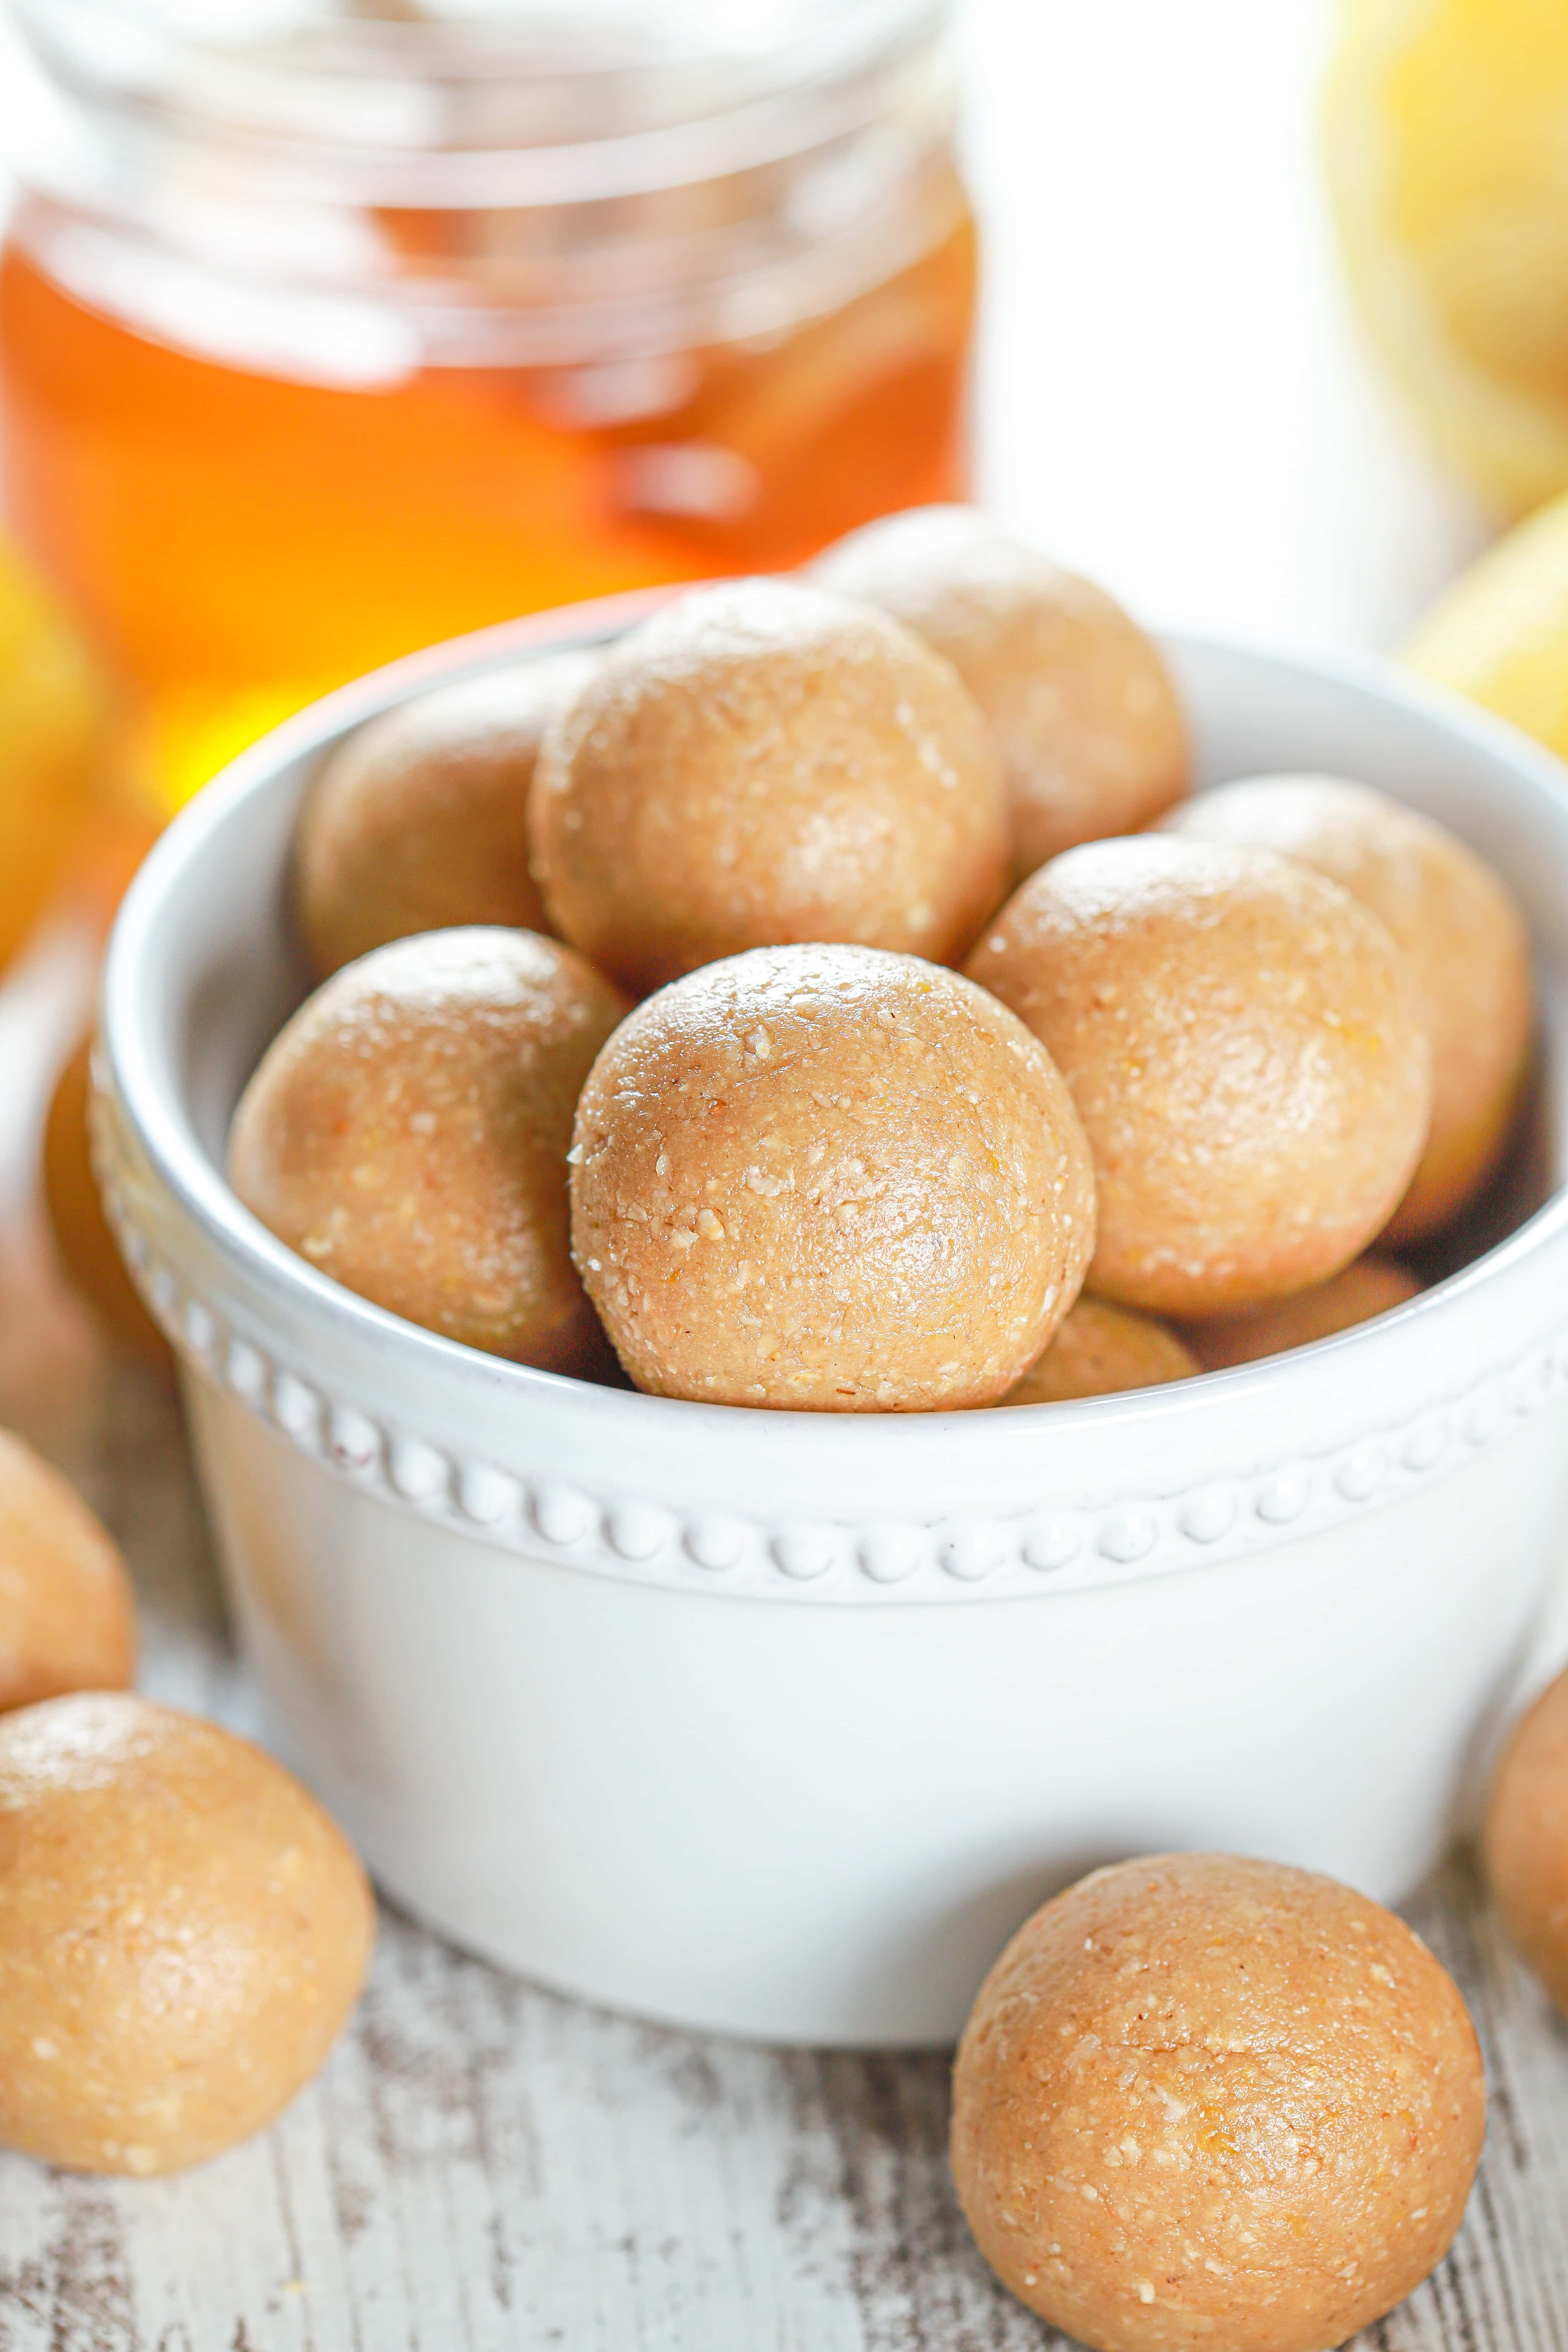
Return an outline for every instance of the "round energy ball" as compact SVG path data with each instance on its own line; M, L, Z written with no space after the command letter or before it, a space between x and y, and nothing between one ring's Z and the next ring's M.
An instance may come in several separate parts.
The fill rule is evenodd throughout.
M528 863L528 801L546 722L569 702L594 670L593 656L572 652L520 663L423 694L361 727L325 761L301 809L293 849L296 916L311 966L319 979L395 938L452 927L498 925L542 931L550 929Z
M984 720L949 664L887 616L790 581L752 580L696 592L656 614L615 646L545 739L531 806L534 867L556 928L634 994L642 994L699 966L756 945L847 940L948 961L963 955L1006 888L1004 784Z
M1169 673L1151 640L1107 593L1015 541L976 509L953 505L911 510L870 523L828 550L812 568L823 585L887 611L952 661L991 725L1005 772L1010 803L1012 870L1015 881L1081 841L1136 831L1169 807L1189 788L1190 762L1182 712Z
M566 1161L577 1095L597 1052L626 1011L618 993L571 950L524 931L471 929L426 934L384 947L329 980L291 1019L263 1057L237 1109L229 1140L229 1179L239 1199L280 1239L325 1274L398 1316L475 1348L560 1372L590 1370L602 1350L602 1336L570 1262Z
M1509 1929L1559 2009L1568 2015L1568 1674L1551 1683L1514 1731L1493 1782L1484 1829L1484 1854L1488 1878Z
M1119 1302L1178 1316L1198 1316L1258 1302L1327 1278L1365 1247L1399 1202L1425 1143L1431 1106L1430 1055L1402 962L1384 926L1333 882L1273 854L1156 834L1079 846L1036 873L993 921L965 969L1021 1016L1047 1046L1070 1087L1094 1153L1100 1201L1099 1243L1089 1286Z
M1089 1150L1067 1089L1048 1055L1005 1009L952 971L886 951L842 945L762 949L692 973L639 1006L602 1052L580 1099L572 1157L573 1245L577 1265L623 1363L639 1387L662 1394L747 1405L833 1412L916 1411L987 1403L1001 1396L1037 1355L1077 1295L1094 1242L1094 1196Z
M1069 1310L1040 1357L999 1402L1008 1406L1061 1402L1159 1385L1194 1376L1202 1368L1184 1342L1163 1324L1150 1316L1081 1296Z
M982 2252L1014 2294L1060 2330L1101 2352L1324 2352L1391 2309L1428 2275L1457 2233L1479 2157L1485 2125L1485 2087L1476 2036L1457 1987L1422 1943L1391 1913L1333 1882L1296 1869L1213 1853L1139 1860L1096 1873L1043 1906L1014 1937L984 1982L958 2049L951 2152L960 2199Z
M100 1524L67 1482L18 1438L0 1431L0 1712L77 1690L123 1688L133 1677L137 1653L137 1631L132 1587L122 1557Z
M1339 883L1383 921L1410 966L1416 1006L1432 1045L1435 1091L1430 1134L1412 1182L1386 1230L1389 1241L1406 1244L1446 1223L1474 1196L1501 1154L1525 1076L1534 1017L1529 940L1522 915L1495 870L1447 829L1371 787L1330 776L1282 775L1244 780L1205 793L1168 820L1184 834L1210 840L1249 844L1297 858Z
M107 1220L91 1167L89 1113L92 1039L85 1036L62 1069L51 1098L45 1128L42 1167L44 1197L51 1235L63 1273L110 1336L147 1364L172 1379L175 1368L172 1350L134 1287Z
M1249 1309L1190 1324L1184 1333L1186 1342L1205 1370L1213 1370L1276 1355L1328 1337L1381 1315L1419 1295L1423 1286L1405 1267L1370 1252L1325 1282Z
M0 2143L52 2164L85 2171L149 2175L176 2170L210 2158L268 2124L317 2071L358 1999L374 1942L374 1906L357 1859L331 1820L300 1785L260 1750L214 1725L125 1694L54 1699L0 1720Z

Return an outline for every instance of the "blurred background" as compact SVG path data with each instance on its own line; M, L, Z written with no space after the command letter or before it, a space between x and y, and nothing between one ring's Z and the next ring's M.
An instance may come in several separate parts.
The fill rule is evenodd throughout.
M0 138L8 237L0 274L0 1097L12 1191L24 1181L50 1070L88 1015L94 941L161 823L245 741L331 686L423 643L522 611L642 583L789 565L875 512L971 493L1158 625L1285 635L1396 650L1568 749L1568 530L1552 501L1568 481L1568 12L1548 0L8 0L0 50ZM56 1122L84 1168L79 1105Z

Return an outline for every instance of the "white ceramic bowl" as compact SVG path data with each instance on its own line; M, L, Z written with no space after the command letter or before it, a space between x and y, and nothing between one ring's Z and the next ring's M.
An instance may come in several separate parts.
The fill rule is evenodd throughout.
M1471 1770L1523 1665L1552 1581L1568 1509L1568 1200L1559 1194L1480 1261L1378 1323L1274 1361L1140 1394L1026 1410L880 1419L749 1412L589 1387L464 1350L346 1294L275 1241L234 1201L222 1174L225 1132L240 1085L305 986L284 919L285 866L295 805L322 749L363 719L454 673L623 626L643 600L622 600L440 647L340 694L255 747L170 828L126 900L108 962L100 1076L100 1171L138 1281L184 1358L194 1434L234 1602L279 1746L343 1820L387 1891L463 1945L585 1997L693 2025L774 2039L874 2045L947 2041L1004 1937L1048 1887L1104 1857L1181 1845L1229 1848L1317 1866L1385 1899L1405 1893L1447 1843ZM1205 781L1282 766L1341 770L1389 788L1456 826L1508 875L1531 916L1543 976L1551 1158L1561 1167L1559 980L1568 968L1568 809L1557 764L1510 731L1377 666L1181 640L1169 646L1194 721Z

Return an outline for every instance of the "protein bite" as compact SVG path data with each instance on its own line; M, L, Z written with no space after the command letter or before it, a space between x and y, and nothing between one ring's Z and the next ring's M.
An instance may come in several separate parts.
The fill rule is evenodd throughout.
M1134 1862L1098 1872L1043 1906L1009 1944L984 1985L958 2049L951 2154L961 2201L982 2252L1012 2292L1049 2323L1099 2352L1324 2352L1393 2308L1432 2271L1459 2228L1486 2126L1484 2079L1476 2037L1458 1988L1421 1942L1390 1912L1328 1879L1269 1863L1197 1853Z
M153 2175L200 2163L267 2125L319 2069L359 1996L374 1943L374 1908L360 1864L331 1820L295 1780L258 1749L212 1724L124 1694L53 1699L0 1720L0 2143L49 2163L89 2172Z
M1056 1402L1168 1383L1196 1375L1200 1364L1175 1333L1155 1318L1082 1296L1073 1305L1038 1360L1000 1402L1006 1406Z
M1423 1286L1406 1267L1370 1252L1327 1281L1261 1306L1189 1325L1184 1336L1204 1370L1216 1370L1276 1355L1331 1336L1383 1314L1419 1295Z
M1094 1197L1089 1150L1067 1089L1045 1050L1003 1006L958 975L912 958L844 945L759 950L695 972L639 1006L605 1048L582 1094L572 1155L573 1245L578 1267L623 1363L639 1387L659 1393L736 1404L835 1412L914 1411L988 1403L1002 1395L1037 1355L1077 1295L1094 1243Z
M990 926L965 969L1021 1016L1049 1050L1070 1087L1094 1155L1100 1202L1099 1242L1089 1287L1119 1302L1179 1317L1203 1316L1278 1297L1329 1277L1366 1246L1401 1198L1425 1144L1433 1095L1429 1049L1402 962L1384 927L1338 886L1300 864L1260 851L1158 834L1079 846L1031 877Z
M799 583L754 579L696 593L666 608L616 645L544 741L531 804L534 868L555 927L635 995L735 951L767 943L846 941L910 951L942 962L963 955L1006 888L1004 784L984 721L949 663L887 616Z
M322 1272L396 1315L478 1349L560 1372L592 1370L604 1343L570 1260L566 1161L577 1095L597 1052L626 1010L619 994L571 950L527 932L474 928L424 935L386 946L340 972L311 997L275 1040L241 1097L229 1139L229 1179L238 1197L276 1235Z
M1170 675L1151 640L1106 593L1010 537L977 509L952 504L912 510L866 525L819 557L812 573L826 586L890 613L951 660L986 717L1003 761L1009 793L1013 877L1021 879L1048 859L1082 841L1135 831L1170 807L1189 789L1190 761L1182 711Z
M137 1631L132 1586L122 1556L100 1524L67 1482L18 1438L0 1431L0 1713L78 1689L121 1689L132 1679L137 1657Z
M1396 1244L1413 1241L1446 1223L1475 1195L1500 1155L1523 1085L1533 1023L1530 945L1523 917L1500 877L1471 848L1438 824L1371 787L1331 776L1282 775L1244 780L1203 794L1169 820L1184 833L1209 840L1252 844L1300 859L1340 884L1384 922L1410 967L1417 1009L1432 1045L1435 1089L1430 1137L1409 1189L1389 1224L1387 1238Z
M89 1118L92 1037L84 1037L61 1070L49 1106L45 1129L42 1168L44 1198L51 1235L62 1271L111 1339L170 1380L175 1371L173 1352L134 1287L110 1228L92 1171Z
M321 979L376 947L412 934L454 927L499 925L545 932L550 927L528 864L528 802L544 726L593 674L592 655L565 653L506 667L419 696L358 729L324 763L302 807L295 838L293 882L297 920L313 971Z
M1509 1929L1560 2011L1568 2016L1568 1674L1550 1684L1515 1729L1493 1782L1484 1827L1484 1854L1488 1878Z

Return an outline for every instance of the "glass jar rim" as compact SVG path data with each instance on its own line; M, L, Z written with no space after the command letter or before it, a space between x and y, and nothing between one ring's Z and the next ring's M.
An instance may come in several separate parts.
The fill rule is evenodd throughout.
M868 123L885 108L887 84L927 51L951 16L950 0L771 0L767 6L737 7L732 0L669 0L658 9L618 0L467 0L461 15L430 0L423 16L350 14L331 0L11 0L16 26L56 96L110 147L144 158L150 151L216 151L279 191L440 210L595 203L689 185L795 155Z

